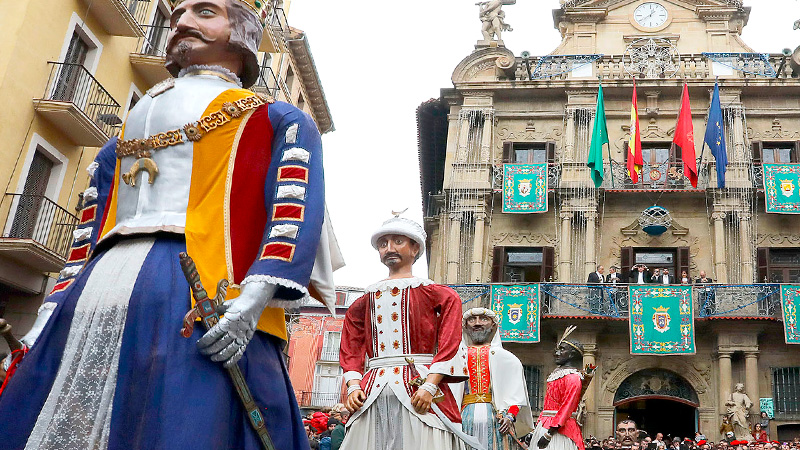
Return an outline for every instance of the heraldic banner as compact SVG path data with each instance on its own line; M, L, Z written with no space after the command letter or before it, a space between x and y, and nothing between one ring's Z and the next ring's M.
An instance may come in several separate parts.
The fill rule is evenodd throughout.
M691 286L646 286L630 285L630 320L631 354L653 354L660 355L683 354L692 354L696 353L695 340L694 319Z
M503 185L503 213L540 213L548 211L547 180L548 167L546 163L540 164L504 164Z
M538 343L540 339L539 325L540 321L539 298L539 287L536 283L529 285L492 285L492 309L500 319L498 331L503 341Z
M796 214L800 214L800 164L763 164L763 174L765 191L766 207L766 213Z
M798 303L800 303L800 285L781 285L781 298L783 314L783 321L785 337L786 344L800 344L800 330L798 330Z

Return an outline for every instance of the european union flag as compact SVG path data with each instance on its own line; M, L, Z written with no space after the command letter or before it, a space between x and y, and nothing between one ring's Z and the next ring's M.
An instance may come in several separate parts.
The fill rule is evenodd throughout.
M728 161L725 141L724 128L724 122L720 100L718 83L715 83L715 87L709 112L707 127L704 139L704 145L708 145L716 160L717 179L719 188L725 188L725 177Z

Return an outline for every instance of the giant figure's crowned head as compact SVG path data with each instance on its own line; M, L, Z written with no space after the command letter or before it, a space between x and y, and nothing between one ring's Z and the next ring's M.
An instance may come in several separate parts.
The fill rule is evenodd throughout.
M258 80L259 68L257 56L267 16L267 0L169 0L173 9L170 19L170 29L166 50L166 67L173 76L178 76L181 70L193 66L220 66L231 71L238 76L244 88L251 86Z

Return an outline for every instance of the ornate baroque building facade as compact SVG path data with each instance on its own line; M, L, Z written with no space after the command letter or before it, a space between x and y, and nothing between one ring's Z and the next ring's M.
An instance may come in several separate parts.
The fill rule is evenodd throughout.
M551 54L539 57L511 52L501 41L483 41L453 70L453 86L418 108L419 150L431 279L456 286L467 304L487 303L491 283L540 283L541 343L507 345L524 363L534 407L540 409L545 377L554 366L550 356L558 335L570 322L577 325L586 350L585 362L598 364L598 373L586 397L588 415L584 435L609 436L618 420L631 416L645 429L689 437L698 429L715 442L733 385L741 381L753 403L751 418L759 413L760 398L775 408L769 436L786 440L800 434L800 351L784 342L778 283L800 283L800 223L792 215L766 214L763 163L800 163L800 78L783 54L757 54L740 37L751 10L736 0L569 0L553 11L554 24L563 40ZM702 270L719 285L694 291L697 354L682 356L632 356L629 342L627 290L622 288L604 295L603 306L591 305L587 276L597 265L618 266L625 277L635 263L667 269L678 278L685 270L694 281ZM503 213L503 165L509 163L546 163L548 209L542 213ZM719 81L728 158L726 188L718 188L714 159L708 148L701 152L715 78ZM690 92L699 183L695 189L684 176L682 156L671 147L685 81ZM600 81L603 85L610 146L604 150L604 184L595 189L586 166ZM637 84L644 165L640 181L633 184L625 169L634 76ZM642 230L643 212L654 205L668 217L665 233L654 235Z
M170 11L167 0L23 0L9 3L0 19L7 36L0 45L0 99L6 106L0 113L3 125L0 130L0 182L3 186L0 209L0 315L10 321L15 335L22 336L32 325L39 307L64 265L74 229L81 219L81 198L89 179L86 169L104 143L118 133L127 112L148 89L170 75L164 67ZM312 115L322 133L333 131L333 124L305 32L289 26L286 16L290 1L272 0L260 51L261 74L253 90L294 104ZM8 350L1 342L0 353Z

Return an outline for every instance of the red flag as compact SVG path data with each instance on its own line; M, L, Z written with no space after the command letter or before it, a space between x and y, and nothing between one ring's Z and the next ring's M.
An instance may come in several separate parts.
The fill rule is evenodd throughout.
M633 80L633 91L630 122L630 137L628 145L627 166L628 173L633 183L638 183L639 176L643 167L643 160L640 130L638 112L638 107L635 78Z
M684 174L690 181L693 187L697 188L698 175L697 170L692 119L688 89L688 85L685 82L682 96L680 113L679 114L674 136L673 143L680 152L684 168Z

